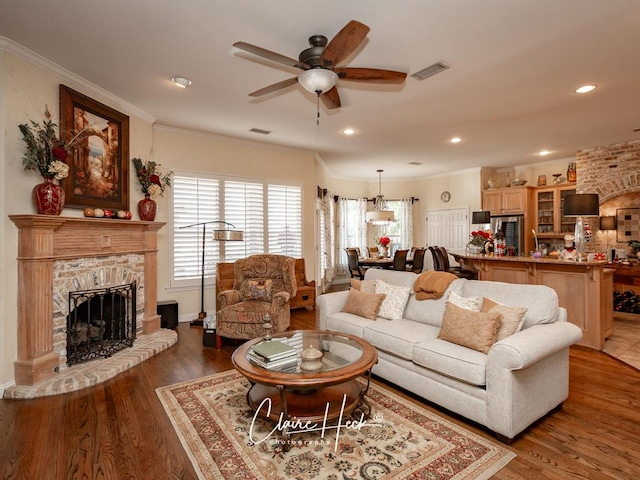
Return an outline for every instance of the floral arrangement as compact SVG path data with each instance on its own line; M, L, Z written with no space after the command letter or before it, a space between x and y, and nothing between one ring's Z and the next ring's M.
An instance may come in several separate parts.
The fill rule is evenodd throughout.
M95 127L88 127L81 130L66 144L56 134L56 125L51 119L51 114L45 106L45 119L41 124L31 120L30 124L20 124L19 128L23 136L23 139L27 146L27 150L23 158L23 166L25 170L37 170L44 178L61 180L67 177L69 173L69 167L66 162L69 153L76 149L82 140L96 133Z
M165 173L160 170L160 164L150 160L144 161L139 158L131 158L136 172L136 174L141 186L142 193L146 195L154 196L163 194L166 188L171 186L171 179L172 171Z
M632 240L628 242L628 244L631 248L633 253L638 253L640 250L640 241L636 240Z
M486 231L480 230L476 231L472 231L470 235L470 239L469 244L479 246L483 246L486 241L493 240L493 233L489 230Z
M382 236L384 237L380 237L377 242L378 244L384 247L387 247L392 243L390 238L386 236Z

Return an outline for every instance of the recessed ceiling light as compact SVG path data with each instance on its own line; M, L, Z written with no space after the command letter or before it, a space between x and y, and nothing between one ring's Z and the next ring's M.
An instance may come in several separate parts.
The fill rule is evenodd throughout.
M543 150L539 152L538 155L543 156L549 155L551 152L547 150Z
M596 85L583 85L575 90L577 94L578 93L587 93L595 89L596 87Z
M354 135L357 131L353 128L346 128L342 130L342 134L347 135L347 136Z
M454 137L449 140L450 143L458 143L462 141L462 138L458 137Z
M182 77L176 76L171 79L174 84L182 88L186 88L191 85L192 82L188 79L184 77Z

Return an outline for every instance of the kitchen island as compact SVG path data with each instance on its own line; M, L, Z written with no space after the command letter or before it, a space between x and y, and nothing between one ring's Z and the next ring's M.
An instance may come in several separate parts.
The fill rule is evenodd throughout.
M451 254L458 262L466 267L477 271L479 280L485 280L521 284L539 284L549 286L557 292L560 306L567 309L568 320L583 329L583 338L580 345L602 350L605 339L613 333L613 269L609 268L605 262L589 261L578 262L548 257L537 258L520 256L514 257L498 257L469 254Z

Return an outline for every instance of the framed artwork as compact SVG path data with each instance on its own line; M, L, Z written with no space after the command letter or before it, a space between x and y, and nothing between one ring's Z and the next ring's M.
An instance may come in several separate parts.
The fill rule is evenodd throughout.
M622 243L626 243L632 240L640 240L640 208L624 208L616 210L617 228L617 242Z
M69 176L62 181L65 192L65 207L75 208L96 207L112 209L129 210L129 117L111 108L61 84L59 88L60 99L60 135L67 143L79 132L84 132L82 139L67 161L69 165Z

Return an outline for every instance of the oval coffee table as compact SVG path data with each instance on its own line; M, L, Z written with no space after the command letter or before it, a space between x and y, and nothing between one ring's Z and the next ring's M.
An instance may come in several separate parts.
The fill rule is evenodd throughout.
M365 397L369 387L371 370L378 360L376 349L362 338L347 334L335 332L311 330L297 330L274 335L270 341L284 341L295 348L299 359L302 350L311 346L323 352L322 368L312 371L300 370L300 364L279 369L268 369L251 362L249 357L252 347L264 341L262 338L251 340L240 346L232 355L232 360L236 370L248 379L251 385L246 397L249 405L255 412L268 401L271 406L270 419L279 421L282 415L285 420L316 423L344 418L360 416L365 419L369 416L371 408ZM281 431L286 450L289 445L287 428ZM356 379L362 375L366 376L366 384L362 385Z

